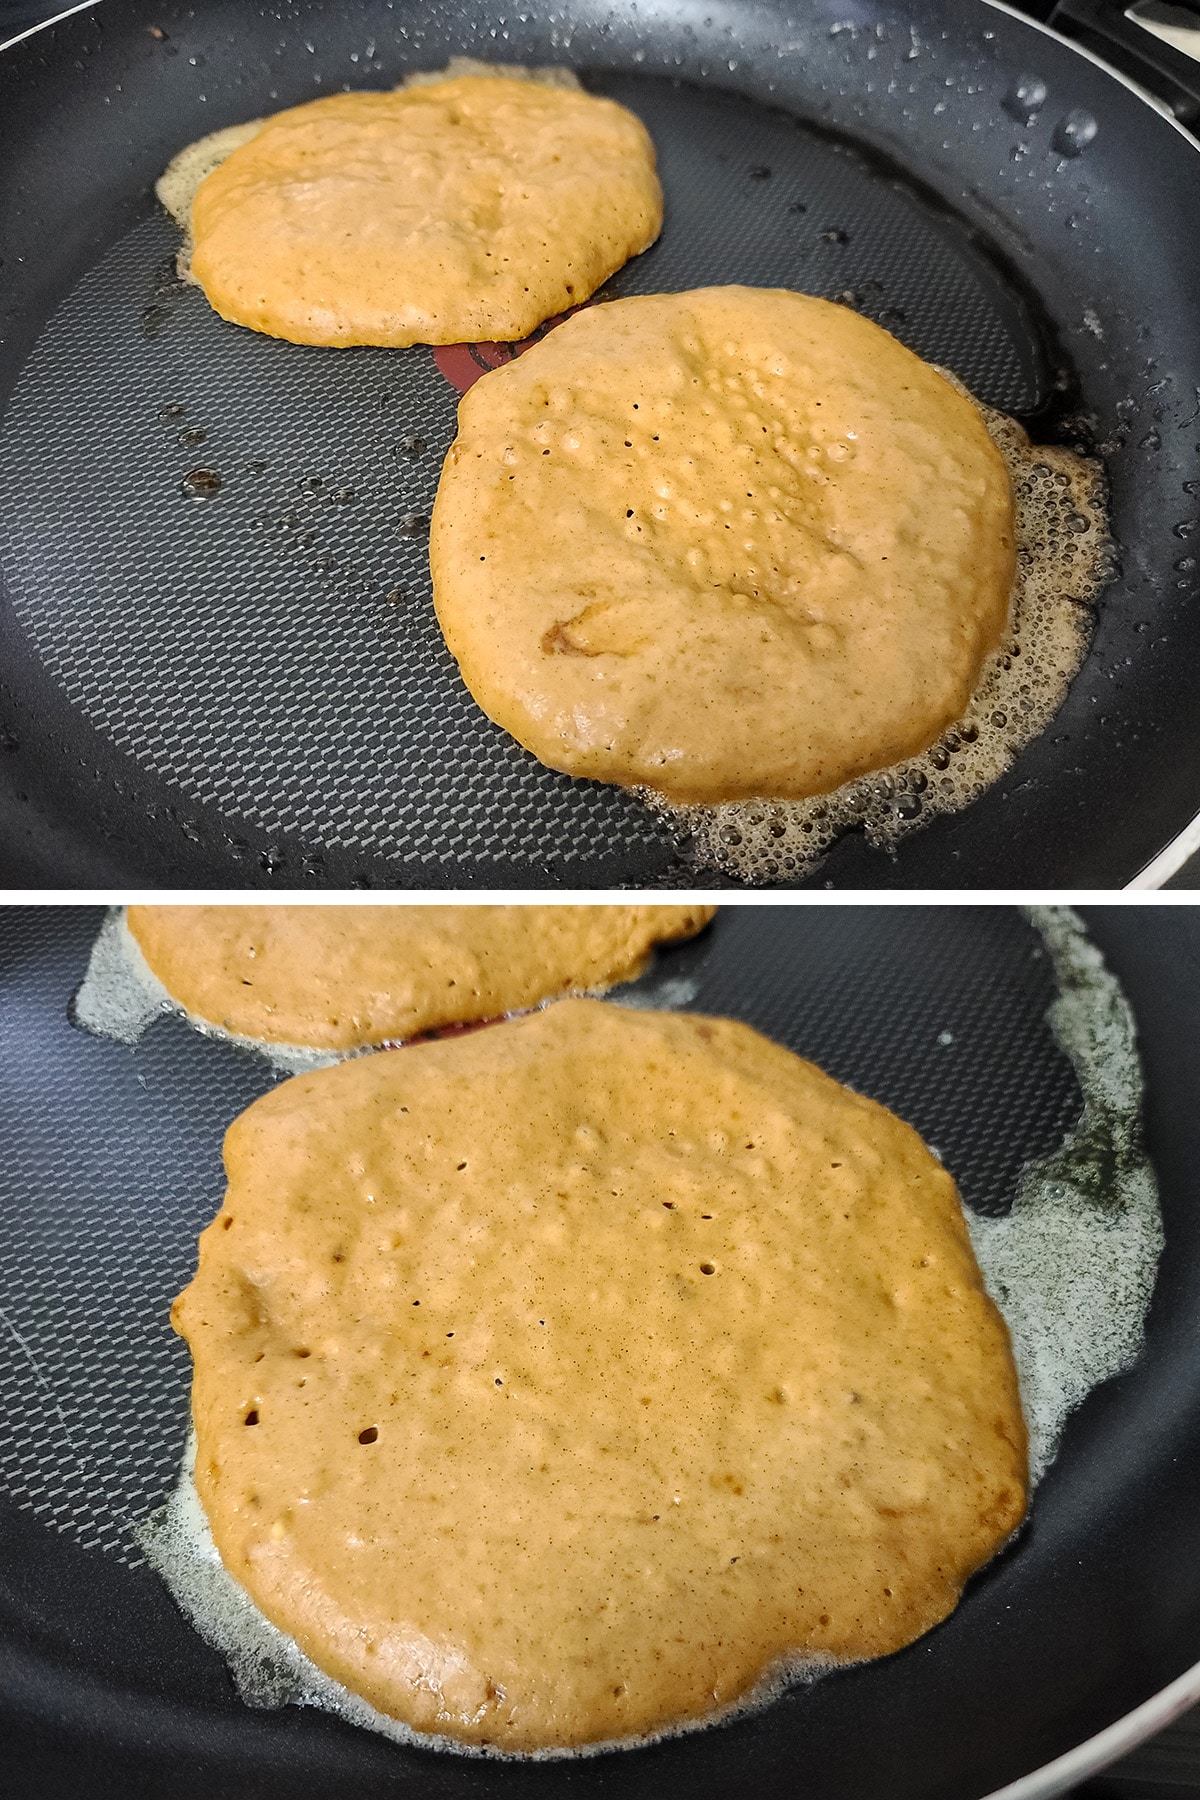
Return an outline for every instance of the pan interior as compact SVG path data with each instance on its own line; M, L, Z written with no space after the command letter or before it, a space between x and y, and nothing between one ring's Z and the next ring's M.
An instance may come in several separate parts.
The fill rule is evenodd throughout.
M457 881L498 862L537 866L568 857L584 880L643 879L647 864L671 862L672 829L623 792L548 772L482 716L461 685L432 615L425 534L441 461L455 430L455 368L486 363L508 347L438 359L427 349L324 351L272 341L218 320L199 292L172 279L177 228L147 204L144 214L63 299L26 364L0 430L0 479L9 498L0 520L0 567L18 622L69 699L111 743L193 801L312 846L381 858L397 871L436 868ZM1020 416L1044 402L1045 371L1035 329L1020 297L974 240L906 178L811 125L730 92L611 72L589 82L642 116L659 149L667 220L661 242L612 278L602 297L729 282L796 287L859 307L928 359L952 368L984 402Z
M218 1209L223 1187L220 1153L224 1129L241 1110L282 1076L263 1059L164 1016L133 1046L90 1036L68 1020L68 1003L83 976L101 914L11 909L0 915L0 1103L14 1135L0 1183L0 1231L7 1248L0 1281L0 1493L47 1524L129 1565L141 1559L131 1531L172 1487L186 1430L188 1355L166 1322L170 1302L193 1273L196 1235ZM660 952L653 970L619 995L644 1003L674 1003L742 1018L899 1112L936 1146L974 1210L996 1216L1010 1205L1023 1163L1054 1150L1080 1111L1077 1078L1044 1021L1055 983L1038 935L1013 912L901 909L882 911L724 912L698 941Z

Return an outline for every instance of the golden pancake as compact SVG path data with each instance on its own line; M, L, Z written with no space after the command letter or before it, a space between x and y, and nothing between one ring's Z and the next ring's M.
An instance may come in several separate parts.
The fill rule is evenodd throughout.
M192 206L199 184L237 148L261 131L268 120L259 118L219 129L194 142L176 155L155 185L156 196L184 232L184 243L176 259L179 275L197 285L191 267L192 235ZM411 71L399 85L397 91L467 76L501 77L512 80L530 80L547 85L583 91L575 72L562 66L534 67L489 63L466 57L452 57L441 71Z
M713 917L713 906L496 906L404 905L361 906L130 906L128 927L152 972L188 1014L233 1033L275 1044L347 1049L408 1037L443 1026L498 1017L570 991L598 989L638 975L656 943L692 936Z
M431 552L436 614L468 688L485 712L550 767L695 803L819 794L925 747L962 712L1008 618L1015 568L1012 490L1003 461L970 400L878 326L843 307L792 292L732 287L617 301L576 314L518 359L482 377L464 396L433 513Z
M313 345L402 345L523 338L545 319L583 301L623 263L655 240L663 218L652 142L637 117L616 103L557 81L513 79L518 70L409 83L393 92L338 93L214 135L180 153L159 183L160 198L192 232L184 265L220 316L269 335Z
M172 1314L193 1355L197 1488L225 1569L322 1670L389 1716L468 1745L527 1752L632 1738L702 1720L744 1701L797 1659L852 1661L896 1650L948 1615L968 1577L1003 1544L1024 1513L1025 1433L1005 1326L982 1288L952 1178L901 1120L740 1024L570 1000L465 1037L376 1054L285 1082L249 1107L226 1135L226 1203L201 1238L198 1273Z

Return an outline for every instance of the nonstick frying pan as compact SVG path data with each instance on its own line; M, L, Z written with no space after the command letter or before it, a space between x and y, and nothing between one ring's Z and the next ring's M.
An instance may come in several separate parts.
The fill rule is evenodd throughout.
M60 19L0 53L0 404L0 830L9 881L34 885L672 885L697 882L676 838L626 794L545 771L481 716L461 686L431 618L424 529L463 374L508 351L307 351L223 325L170 272L177 235L153 202L152 182L178 147L217 127L348 85L382 87L455 54L569 64L644 116L658 144L668 202L664 237L604 290L614 295L741 279L843 296L1047 438L1082 443L1106 459L1122 570L1106 593L1091 653L1054 724L984 799L908 838L893 861L852 833L815 876L840 886L1120 884L1136 876L1200 807L1200 742L1194 729L1200 416L1200 154L1195 140L1127 80L1029 19L981 0L581 0L510 8L452 0L280 0L106 0ZM220 492L194 499L196 468L219 475Z
M0 1438L0 1702L17 1800L176 1794L183 1800L529 1800L533 1797L809 1796L811 1800L974 1800L1031 1775L1023 1796L1060 1791L1044 1768L1200 1664L1200 1351L1194 1326L1200 1283L1200 1114L1200 919L1192 909L1093 909L1085 921L1124 985L1139 1023L1147 1084L1146 1140L1159 1177L1167 1242L1141 1356L1130 1372L1097 1389L1074 1416L1021 1539L973 1584L951 1620L906 1651L791 1694L755 1718L649 1749L567 1764L497 1765L397 1749L313 1712L251 1713L235 1700L221 1660L193 1634L136 1554L128 1530L170 1487L185 1425L189 1363L165 1316L221 1194L220 1141L225 1125L272 1080L257 1058L161 1020L134 1049L83 1035L67 1017L101 915L97 909L9 909L0 915L0 1217L3 1221ZM894 1107L938 1146L970 1205L993 1212L1009 1203L1022 1159L1051 1150L1079 1112L1073 1073L1044 1025L1054 983L1037 937L1014 910L728 907L700 940L665 951L647 981L687 982L693 1007L743 1018ZM1094 1767L1103 1747L1075 1758L1075 1780Z

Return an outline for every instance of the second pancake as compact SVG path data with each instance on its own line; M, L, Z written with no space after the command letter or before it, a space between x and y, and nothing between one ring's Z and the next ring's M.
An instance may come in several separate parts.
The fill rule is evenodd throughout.
M193 233L190 272L221 317L266 334L304 344L397 346L522 338L547 318L583 301L631 256L652 244L662 224L662 203L652 142L637 117L610 99L503 73L447 78L394 91L334 94L214 138L213 153L224 157L189 196L187 170L205 167L205 140L181 153L159 184L159 195Z
M410 1037L438 1027L493 1018L565 993L600 989L640 974L655 943L692 936L711 919L712 906L247 906L131 906L128 926L152 973L192 1017L259 1042L344 1050Z

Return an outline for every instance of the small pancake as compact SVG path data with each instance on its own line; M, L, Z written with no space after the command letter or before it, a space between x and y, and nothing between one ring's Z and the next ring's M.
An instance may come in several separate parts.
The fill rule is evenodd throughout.
M431 554L437 617L466 684L482 709L544 763L565 773L651 789L679 804L813 796L924 748L961 715L1008 618L1015 571L1013 498L1005 466L972 402L880 327L843 307L789 291L729 287L611 302L574 315L518 359L480 378L464 396L433 512Z
M228 1131L226 1203L201 1238L198 1273L172 1314L193 1355L197 1488L225 1569L320 1668L386 1715L467 1745L527 1753L635 1738L714 1717L802 1660L850 1662L899 1649L950 1613L966 1580L1007 1538L1024 1513L1025 1432L1005 1325L983 1290L952 1179L905 1123L739 1023L571 1000L472 1035L361 1058L286 1082L253 1104Z
M570 991L595 990L638 975L656 943L693 936L713 917L713 906L501 906L401 905L365 906L129 906L127 924L151 971L189 1015L238 1035L269 1043L342 1050L407 1038L440 1027L498 1017Z
M158 196L189 233L181 265L222 317L269 335L313 345L410 345L522 339L549 317L583 301L632 255L649 247L662 227L662 201L651 140L637 117L613 101L583 93L567 71L503 70L409 81L396 91L335 94L213 135L179 153L158 183Z

